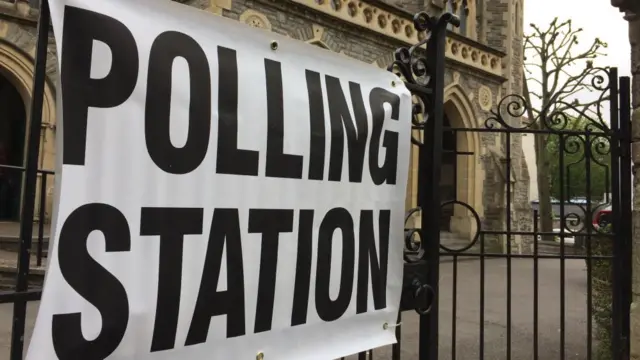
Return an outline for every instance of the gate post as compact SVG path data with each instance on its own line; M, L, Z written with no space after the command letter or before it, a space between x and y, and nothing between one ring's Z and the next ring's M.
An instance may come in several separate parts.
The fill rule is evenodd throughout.
M48 46L50 18L49 5L47 0L41 0L40 5L38 23L36 52L34 68L33 89L30 106L29 135L27 146L24 176L24 187L22 202L22 210L20 220L20 239L15 292L22 293L28 291L28 278L30 266L33 225L36 191L41 128L46 72L47 50ZM13 315L10 356L11 360L19 360L23 359L24 338L26 314L26 300L22 299L15 302L13 308Z
M427 44L427 60L431 78L428 87L431 93L430 102L425 110L428 115L424 130L423 143L419 150L418 191L419 200L418 204L422 207L421 228L424 233L425 239L426 283L430 286L434 293L429 313L420 317L420 337L419 348L420 360L438 360L438 348L439 278L440 220L441 204L439 184L441 175L442 139L444 112L444 89L446 30L448 23L460 26L460 19L447 12L437 20L431 30L431 36Z
M632 244L631 248L632 256L631 270L632 282L632 304L630 314L630 359L640 359L640 245L640 209L632 209L632 218L633 232L631 240ZM629 19L629 38L631 43L632 59L631 67L633 76L633 94L632 138L633 154L634 178L640 177L640 61L640 12ZM640 198L640 183L634 181L633 188L633 200L635 204ZM632 0L627 2L631 4Z
M419 337L419 360L438 360L438 297L440 230L439 226L441 205L438 185L440 180L442 149L442 139L444 112L444 87L446 32L448 23L458 27L461 21L449 12L433 18L424 12L414 15L414 27L419 32L426 32L424 40L408 48L404 47L396 50L395 59L388 69L403 78L406 86L422 103L413 107L412 130L422 131L422 139L417 139L412 136L412 144L419 146L418 161L418 186L417 202L418 208L410 210L404 222L410 221L412 216L419 212L421 219L419 229L405 229L405 267L401 311L414 309L420 314ZM412 236L417 233L420 239L418 250L413 245ZM421 46L427 44L426 52Z
M620 229L620 235L616 238L621 240L617 247L618 253L613 253L621 260L618 269L618 274L613 274L621 284L614 291L618 290L620 318L619 323L619 337L617 346L621 359L628 359L630 354L630 308L632 300L631 290L632 280L632 201L631 195L633 186L632 182L631 155L631 90L630 77L622 77L619 84L620 96L620 163L621 210Z

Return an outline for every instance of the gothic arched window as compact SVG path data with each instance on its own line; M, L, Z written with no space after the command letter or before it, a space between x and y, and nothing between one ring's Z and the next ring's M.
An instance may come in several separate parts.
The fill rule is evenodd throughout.
M460 29L460 33L466 36L468 35L467 31L469 12L467 1L463 1L463 3L461 7L460 8L458 15L461 21L459 29Z
M445 12L454 13L455 15L454 7L456 0L447 0L446 3L446 4ZM453 25L449 24L448 23L447 28L450 30L454 30L454 29Z
M465 36L469 35L467 30L469 22L469 14L470 12L468 0L446 0L446 6L445 11L452 13L458 16L460 20L460 27L456 29L450 23L447 29L455 31Z

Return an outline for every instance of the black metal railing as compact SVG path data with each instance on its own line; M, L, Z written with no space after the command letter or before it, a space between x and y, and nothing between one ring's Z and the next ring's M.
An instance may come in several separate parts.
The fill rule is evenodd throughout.
M34 66L34 72L30 104L28 113L29 117L27 134L26 155L20 217L19 245L15 291L0 293L0 303L13 302L13 320L12 324L10 358L12 360L23 360L27 302L40 299L41 289L30 290L28 286L32 245L33 227L38 179L38 163L40 151L43 106L46 77L46 68L50 23L50 15L48 1L42 0L40 4Z
M601 94L593 112L578 111L572 104L561 104L565 111L550 111L533 122L521 119L530 105L518 94L508 95L500 101L482 126L476 128L443 126L442 78L444 62L436 33L432 31L426 51L418 45L397 51L393 68L402 77L416 99L413 130L419 131L421 135L412 137L412 143L419 147L417 208L409 210L405 219L405 268L401 311L396 331L398 343L387 349L378 349L358 355L358 359L387 358L398 360L409 345L401 340L411 330L417 349L409 350L410 358L433 360L441 358L513 359L531 356L535 359L578 357L595 360L597 351L614 359L627 359L629 352L629 310L631 299L631 187L629 78L618 78L617 69L602 69L593 76L592 83ZM550 155L561 169L557 183L560 199L567 199L577 185L587 195L584 202L561 201L558 206L558 226L551 229L541 229L539 211L517 208L519 183L511 181L517 157L514 144L518 144L523 134L557 137L558 146ZM479 154L456 149L455 154L470 156L491 177L501 173L504 179L491 188L483 187L485 195L481 204L454 199L440 201L438 183L442 158L450 152L443 149L441 141L445 133L462 134L477 134L478 138L503 144L500 163L491 165L483 148ZM461 246L453 246L440 236L441 209L452 206L465 213L471 232ZM459 317L465 311L460 302L471 303L477 318L477 339L459 339L471 330ZM603 194L595 194L591 178L597 168L604 172L607 197L604 204L593 202ZM601 226L592 219L604 209L610 207L611 226ZM576 130L567 126L572 115L589 122L584 128ZM487 330L496 325L495 316L499 316L501 346L495 346L496 334ZM571 172L582 171L585 177L583 185L572 184ZM549 308L557 310L552 317L557 322L550 337ZM546 248L548 238L558 240L552 251ZM475 295L467 289L471 283L479 287ZM602 105L609 105L610 112L603 116ZM584 311L576 315L574 306L582 306ZM521 299L523 290L529 294L526 302ZM576 290L576 281L586 288ZM431 17L432 25L442 21ZM468 276L477 276L476 280L469 282ZM523 321L522 312L531 314ZM497 194L500 200L490 204ZM609 335L610 343L602 340ZM449 265L451 270L440 271ZM406 310L415 310L415 316Z
M25 167L0 164L0 223L0 236L5 249L15 253L17 261L18 249L15 245L20 241L20 210L22 206L20 202L22 193ZM52 193L49 187L53 185L54 171L50 170L38 169L37 174L37 181L35 199L34 217L33 222L36 226L36 238L36 253L31 265L42 267L48 241L50 222L50 209L52 198Z
M628 78L619 79L616 69L605 70L609 85L601 87L608 95L611 110L607 127L598 118L592 127L577 132L558 127L559 114L541 119L551 125L541 130L524 121L524 126L514 126L514 118L522 117L527 106L521 95L511 95L502 100L482 127L472 128L444 126L444 90L446 27L460 24L459 18L447 13L437 18L420 12L414 18L414 28L425 34L421 43L398 49L389 70L398 74L415 98L413 130L421 135L412 137L412 144L418 147L418 181L417 208L409 211L404 235L405 261L403 291L398 322L386 326L395 327L398 343L389 348L372 350L356 355L359 360L384 357L400 360L407 345L402 336L415 337L417 350L409 358L436 360L442 357L492 359L512 359L515 350L522 348L535 359L564 358L572 351L584 351L584 358L593 359L593 332L599 319L594 314L604 306L594 299L594 294L605 290L610 292L611 345L607 348L615 360L629 358L629 310L631 295L631 226L630 83ZM582 146L585 161L572 166L585 166L588 175L597 151L604 151L593 146L596 142L608 144L603 153L610 159L611 229L598 229L588 220L595 210L589 201L593 194L588 191L583 218L572 215L560 204L560 231L543 232L529 210L523 216L514 205L518 184L510 181L512 167L517 160L511 146L523 134L552 134L559 137L560 149L557 154L561 168L565 168L565 155ZM29 289L34 231L37 232L36 265L42 265L46 246L47 195L53 182L53 172L38 169L41 140L41 123L50 18L47 1L41 1L38 30L25 166L21 167L4 166L3 170L19 172L21 191L16 283L13 291L0 291L0 303L13 303L13 313L10 360L23 359L27 302L39 300L42 289ZM504 144L503 161L498 165L492 164L483 153L456 151L456 155L472 156L475 162L486 171L504 172L506 178L486 200L501 195L497 205L482 204L484 209L469 201L451 199L441 202L439 188L443 150L442 137L445 132L478 134ZM571 304L567 294L573 280L566 278L575 261L584 263L586 275L583 322L580 326L586 333L586 341L577 343L567 338L574 329L567 321ZM454 205L465 212L471 231L462 247L454 247L441 239L441 208ZM541 254L537 236L558 236L561 240L581 235L586 239L584 253L568 255L564 240L560 242L558 254ZM546 297L552 288L558 291L557 304L560 324L551 337L558 342L557 350L550 350L548 333L540 335L548 324L540 319L547 307L557 305ZM610 266L611 287L605 288L592 280L600 276L600 266ZM461 312L471 312L476 319L462 332ZM514 298L522 286L533 292L530 299ZM470 325L477 331L477 338L461 340L462 335L468 336ZM495 325L500 317L499 337L486 329ZM565 192L567 177L560 177L560 188ZM521 274L526 274L533 282L521 283ZM524 325L526 341L514 345L522 335ZM476 281L459 283L470 276L477 276ZM517 310L526 308L527 320ZM470 283L477 287L477 294L471 292ZM503 291L507 294L500 298L495 291ZM37 214L38 226L35 231L33 224ZM452 271L440 271L449 265ZM496 347L496 339L505 341ZM558 282L546 283L551 277Z

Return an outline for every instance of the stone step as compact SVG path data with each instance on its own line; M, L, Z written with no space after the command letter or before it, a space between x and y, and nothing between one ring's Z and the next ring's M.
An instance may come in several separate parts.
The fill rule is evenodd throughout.
M15 278L5 281L0 276L0 292L12 292L12 293L16 291ZM30 279L28 285L27 291L42 290L43 286L43 280L34 281Z
M0 222L0 251L4 251L17 253L19 249L20 239L20 230L21 224L17 222ZM35 255L37 251L38 243L41 242L42 246L42 253L46 258L48 249L51 224L42 224L43 235L41 240L39 239L40 227L40 223L34 223L32 230L32 247L31 245L32 254Z
M0 251L0 291L15 291L17 271L17 256L14 258L8 258L4 252ZM44 266L45 264L43 259L42 266L37 266L34 259L32 259L32 263L30 267L28 278L28 289L37 289L42 288L44 280L45 270Z
M18 236L0 235L0 250L18 253L19 249L20 239ZM49 242L49 236L43 236L42 240L42 253L45 258L48 252ZM34 255L37 253L38 244L40 240L37 235L32 238L31 250Z
M443 231L440 234L440 244L454 251L459 250L466 249L462 253L480 253L480 243L479 241L475 243L470 247L469 246L471 241L464 238L457 234L449 232ZM441 248L441 252L445 252L447 251ZM469 247L468 249L465 248Z
M9 251L0 249L0 291L12 290L15 288L17 272L18 256L18 252ZM38 265L36 256L32 255L30 258L28 282L30 288L34 288L41 287L44 280L45 268L47 259L43 258L39 267Z

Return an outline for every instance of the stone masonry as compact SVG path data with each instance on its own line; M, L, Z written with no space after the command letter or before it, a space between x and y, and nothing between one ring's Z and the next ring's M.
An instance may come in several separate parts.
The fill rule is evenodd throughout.
M392 62L395 49L412 44L420 39L411 27L413 14L424 10L434 15L445 10L453 11L463 20L460 29L451 29L447 42L446 101L445 109L454 127L485 127L485 119L491 116L490 112L504 95L522 92L522 16L523 0L303 0L179 0L178 2L247 24L259 31L270 31L362 61L362 66L375 66L383 69ZM472 159L457 162L457 178L452 180L457 186L458 200L463 201L478 211L482 218L482 227L487 230L502 230L506 228L507 209L511 209L511 230L530 230L532 217L529 202L529 175L522 148L522 140L519 134L512 134L507 138L496 133L479 133L458 142L458 150L473 152ZM32 60L35 49L35 31L37 15L36 0L21 0L17 2L0 0L0 36L11 50L23 53ZM47 159L42 161L42 168L53 168L55 152L55 122L53 117L43 139ZM472 220L469 214L455 213L452 222L452 231L471 240L475 231L470 224ZM530 240L517 238L506 239L496 238L486 240L503 251L510 242L513 252L528 252ZM48 76L51 93L55 94L56 74L56 58L54 42L51 38L49 53ZM417 177L413 176L409 185L407 207L415 206ZM507 169L507 146L511 155L509 172ZM414 157L410 173L416 175ZM511 198L511 205L507 207L507 198Z
M476 46L487 46L503 53L502 78L493 77L468 66L464 66L451 62L446 68L446 84L448 88L458 86L471 104L472 112L465 123L452 124L456 127L485 127L484 120L489 117L492 106L481 106L481 88L491 96L490 102L495 106L502 94L520 93L522 86L522 0L508 0L468 1L465 10L462 0L373 0L356 2L351 0L336 0L330 2L333 10L353 5L354 15L362 6L370 5L408 19L415 13L422 10L435 14L446 9L453 11L462 18L467 10L474 19L463 19L470 29L454 30L473 42L480 41ZM392 60L392 53L397 47L407 45L392 39L378 36L358 26L358 22L348 22L333 16L309 12L303 1L246 0L222 1L217 0L218 4L227 2L226 6L221 7L220 15L249 23L255 26L319 46L380 67L386 67ZM522 149L522 142L520 134L512 134L508 144L504 135L485 133L478 136L476 162L485 174L483 179L474 178L475 174L468 170L464 181L457 180L460 188L468 181L481 183L479 191L483 194L479 202L474 202L470 199L458 199L468 203L477 210L483 209L483 228L490 230L504 230L507 225L507 182L511 183L511 230L530 231L532 217L529 202L529 176ZM528 252L532 239L515 238L509 239L513 252ZM490 247L499 250L506 250L507 239L495 237L486 239ZM511 170L506 171L506 146L511 146ZM465 232L465 225L460 225L461 232ZM253 18L247 22L249 12ZM465 237L473 234L461 234Z

